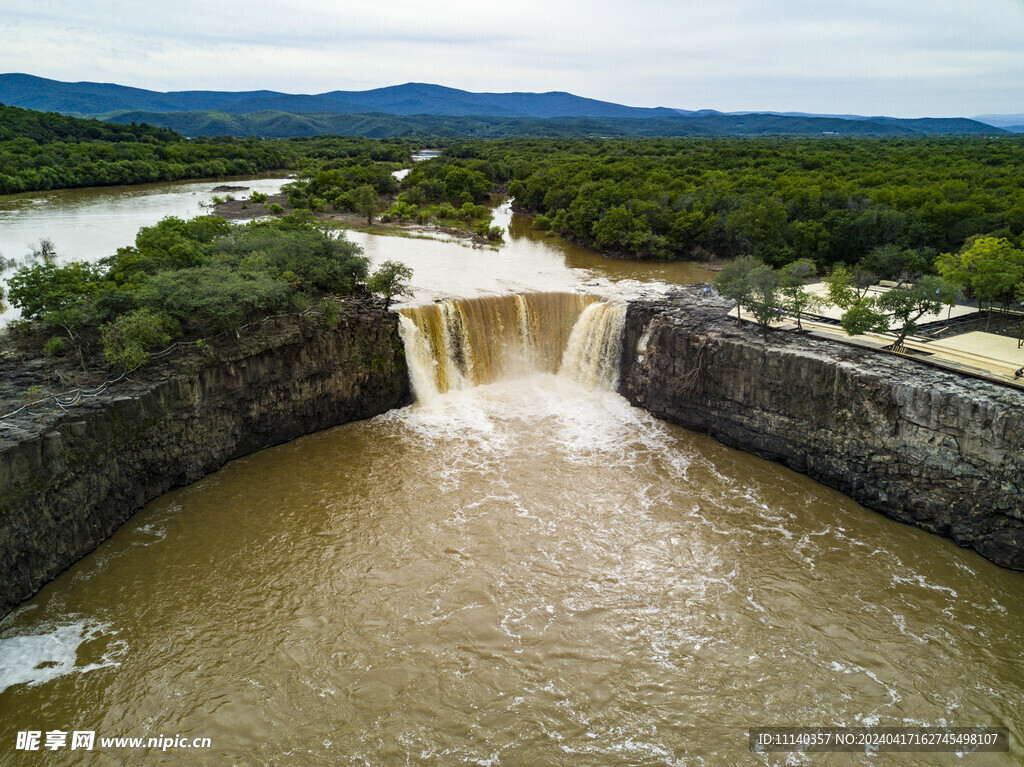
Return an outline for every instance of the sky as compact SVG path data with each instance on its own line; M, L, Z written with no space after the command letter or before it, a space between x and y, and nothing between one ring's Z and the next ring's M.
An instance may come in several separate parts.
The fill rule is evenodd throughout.
M156 90L274 90L295 93L366 89L409 82L427 82L474 91L559 91L636 106L663 106L690 109L802 111L816 113L946 117L996 113L1024 113L1024 0L614 0L521 0L517 3L307 0L300 3L277 0L176 0L171 3L97 0L0 0L0 72L21 72L59 80L110 82Z

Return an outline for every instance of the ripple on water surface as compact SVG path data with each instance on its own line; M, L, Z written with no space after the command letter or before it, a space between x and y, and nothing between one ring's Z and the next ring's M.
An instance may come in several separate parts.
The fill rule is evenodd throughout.
M9 652L0 707L19 714L0 724L0 740L13 742L15 730L78 723L108 735L161 733L213 738L209 764L244 760L281 764L785 764L784 755L756 756L746 752L746 728L763 724L976 724L1009 726L1017 738L1024 707L1019 651L1024 635L1021 574L1004 571L942 539L893 522L802 476L648 417L613 393L585 391L563 377L543 375L450 392L429 402L310 436L236 461L218 473L151 503L93 556L81 561L0 627L0 647L60 647ZM979 764L950 755L877 755L869 764ZM991 755L986 764L1017 764L1021 752ZM26 668L48 659L62 672ZM795 755L787 763L816 763ZM0 764L15 764L4 749Z

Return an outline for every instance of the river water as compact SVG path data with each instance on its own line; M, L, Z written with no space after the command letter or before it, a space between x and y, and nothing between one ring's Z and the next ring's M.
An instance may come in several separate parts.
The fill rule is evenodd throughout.
M456 765L1021 764L1024 708L1024 575L999 568L953 543L886 519L806 477L650 417L613 392L621 294L653 289L651 279L693 280L666 267L610 262L530 231L513 219L509 245L497 251L423 240L360 236L372 258L408 260L416 271L418 296L400 311L418 404L253 454L147 505L111 538L0 623L0 764L82 764L81 753L63 749L41 756L13 750L18 731L95 731L97 736L211 738L210 750L152 750L96 746L90 764ZM759 755L747 752L747 728L760 725L869 725L1007 725L1014 743L1010 754ZM438 303L447 283L450 294L475 297ZM510 296L527 287L546 295Z

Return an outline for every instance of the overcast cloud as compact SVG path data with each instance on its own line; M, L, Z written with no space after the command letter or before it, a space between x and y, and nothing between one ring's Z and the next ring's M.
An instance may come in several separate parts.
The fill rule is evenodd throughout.
M22 72L60 80L110 82L158 90L275 90L298 93L364 89L408 82L429 82L476 91L568 91L584 96L639 106L927 116L966 116L984 113L1024 113L1024 0L760 0L589 2L525 0L500 6L467 2L346 2L259 0L178 0L172 3L42 0L30 3L0 0L0 72Z

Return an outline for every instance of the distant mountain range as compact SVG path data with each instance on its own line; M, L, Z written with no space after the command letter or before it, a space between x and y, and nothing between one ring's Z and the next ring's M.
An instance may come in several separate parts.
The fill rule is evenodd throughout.
M105 83L66 83L23 74L0 74L0 103L31 109L98 118L117 123L143 122L173 129L187 136L222 135L277 137L318 135L328 133L373 136L464 136L487 137L524 135L551 136L819 135L823 134L897 136L995 134L1006 132L989 122L959 118L904 119L850 115L816 115L800 113L722 113L710 110L632 107L580 97L566 92L532 93L474 93L436 85L413 83L364 91L334 91L313 95L289 94L263 90L240 92L200 91L158 92Z
M806 118L761 114L728 115L714 114L640 118L560 117L544 119L479 116L290 113L271 111L243 114L203 111L199 112L119 112L102 116L105 120L122 124L144 123L172 129L185 136L220 135L275 137L311 136L329 134L356 135L380 138L394 137L441 138L449 137L506 138L521 136L588 137L777 136L869 136L902 137L934 135L989 135L1005 132L1000 129L965 120L931 120L903 121L887 118L877 121L857 121L834 118Z
M216 111L231 114L243 114L264 111L292 113L349 114L381 113L399 115L478 116L546 118L561 117L666 117L676 115L678 110L666 108L638 108L589 99L562 92L537 93L474 93L430 84L410 83L364 91L335 91L312 95L288 94L271 91L225 92L215 91L183 91L163 93L112 84L90 83L67 83L21 74L0 74L0 101L11 106L89 116L124 110L134 110L158 113L186 111Z
M990 114L973 117L972 119L1011 131L1011 132L1024 133L1024 114Z

